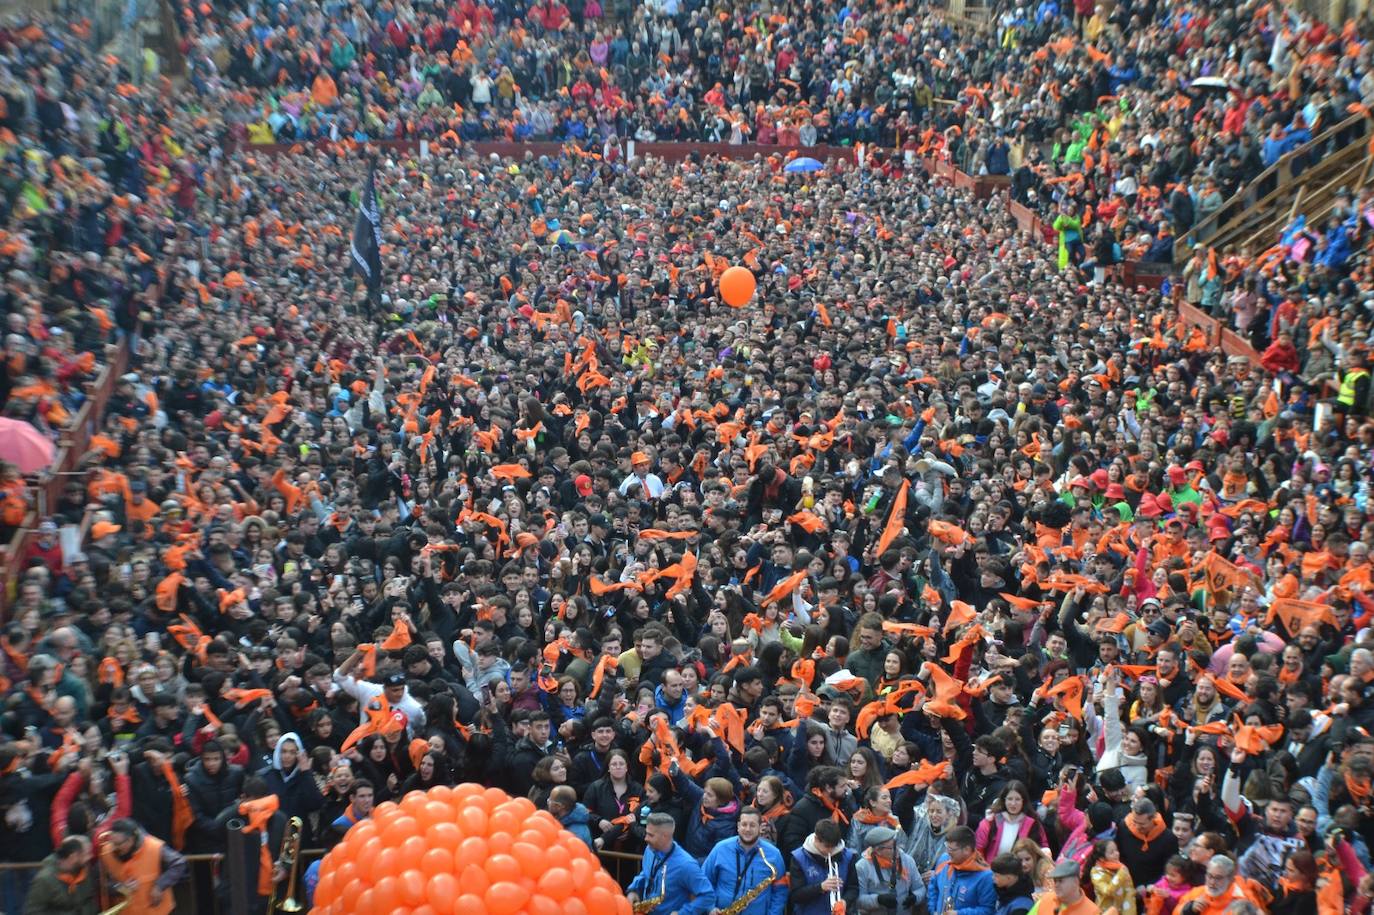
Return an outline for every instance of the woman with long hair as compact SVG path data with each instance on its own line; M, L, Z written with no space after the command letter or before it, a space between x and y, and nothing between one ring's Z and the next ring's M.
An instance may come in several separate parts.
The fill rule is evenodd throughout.
M759 780L755 789L753 804L760 812L762 821L762 836L776 845L778 828L783 817L790 813L791 797L781 779L773 775L768 775Z
M811 770L816 767L834 764L830 757L825 734L820 727L806 719L800 719L796 728L787 762L787 774L795 784L804 785Z
M419 754L419 762L414 773L409 776L402 785L400 795L403 796L413 791L427 791L432 788L443 785L452 785L451 767L444 753L432 748Z
M1031 838L1021 838L1013 846L1012 853L1021 865L1023 872L1034 886L1037 893L1052 887L1053 882L1049 875L1054 865L1054 861L1044 848Z
M847 762L848 778L852 792L861 799L869 789L883 785L884 779L876 754L869 747L859 747L854 750Z
M613 748L607 754L604 775L587 787L583 800L589 814L595 844L598 849L622 850L629 841L635 812L640 804L644 786L630 777L630 758L623 749Z
M1311 851L1304 848L1291 852L1285 861L1283 874L1279 881L1278 890L1269 907L1270 915L1305 915L1318 910L1316 895L1318 872L1316 861Z
M542 758L535 766L532 773L533 786L528 796L538 809L544 809L550 793L554 787L567 783L568 775L567 763L563 757L558 755L550 755Z
M864 790L862 794L862 804L851 819L851 826L847 843L851 849L861 849L865 847L865 838L872 829L886 827L900 832L901 828L898 818L892 814L891 794L880 782Z
M1004 788L991 805L976 831L976 848L982 853L985 860L990 860L998 855L1012 852L1016 841L1022 838L1030 838L1043 846L1048 844L1044 828L1031 811L1030 793L1023 782L1011 781Z

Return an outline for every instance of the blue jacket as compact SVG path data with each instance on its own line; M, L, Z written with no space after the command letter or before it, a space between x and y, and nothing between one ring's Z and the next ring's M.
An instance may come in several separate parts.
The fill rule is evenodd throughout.
M685 705L687 694L685 689L676 704L668 701L661 685L655 688L655 705L668 713L670 724L675 727L680 726L685 718Z
M933 913L943 912L947 902L951 900L958 915L994 915L999 904L992 872L985 867L981 870L954 870L948 856L944 853L938 860L927 888L928 910Z
M754 849L747 853L741 850L738 837L731 837L718 842L707 856L702 869L707 880L714 888L714 907L724 909L771 875L776 881L742 911L740 915L783 915L787 900L786 869L781 852L770 842L760 839Z
M702 799L704 791L694 780L679 773L673 779L674 786L689 806L690 811L683 848L699 861L704 859L718 843L735 835L740 806L734 801L725 807L719 808L707 819L703 819Z
M587 845L591 850L596 851L590 827L590 818L587 808L579 801L567 814L558 819L562 826Z
M704 876L698 863L678 844L674 843L666 855L647 848L638 874L631 882L627 890L637 894L641 900L655 898L661 894L663 898L653 912L676 912L680 915L704 915L711 910L714 897L713 888Z
M846 902L850 911L858 911L858 885L854 864L858 857L853 850L842 847L833 859L826 859L810 849L814 836L808 836L801 846L792 852L789 867L789 893L793 915L830 915L832 908L830 897L820 886L828 874L830 861L834 860L837 874L842 876L844 886L842 897Z

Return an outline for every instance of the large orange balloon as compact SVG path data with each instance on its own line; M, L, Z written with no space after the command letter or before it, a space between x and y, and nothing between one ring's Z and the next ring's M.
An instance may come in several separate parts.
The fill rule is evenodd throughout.
M719 280L719 289L721 297L731 307L739 308L747 304L753 296L756 288L756 281L752 272L747 268L740 266L733 266L724 271Z
M588 915L631 915L631 906L589 848L565 830L546 810L538 810L527 798L512 798L498 789L468 784L408 795L398 803L380 804L372 819L359 822L322 861L312 915L393 915L398 912L413 915ZM753 294L754 278L745 268L733 268L747 275L748 288L741 305Z

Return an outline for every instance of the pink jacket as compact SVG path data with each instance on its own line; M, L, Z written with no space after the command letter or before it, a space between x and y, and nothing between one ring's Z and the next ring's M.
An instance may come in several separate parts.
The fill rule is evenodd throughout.
M1029 815L1023 816L1018 825L1012 826L1003 814L998 813L991 819L985 817L979 824L976 831L976 848L988 862L992 860L1001 846L1004 831L1010 828L1017 829L1017 840L1028 836L1043 848L1048 845L1044 829L1038 821Z

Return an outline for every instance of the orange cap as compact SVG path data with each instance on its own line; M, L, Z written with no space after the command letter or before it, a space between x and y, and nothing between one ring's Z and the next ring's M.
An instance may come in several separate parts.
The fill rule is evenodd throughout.
M647 464L651 463L649 456L645 453L641 451L637 451L632 454L631 459L632 466L636 466L642 464Z

